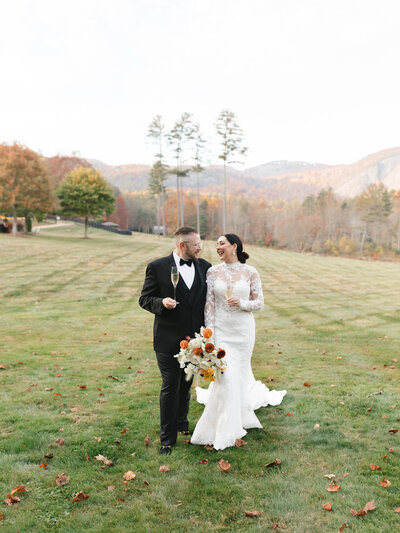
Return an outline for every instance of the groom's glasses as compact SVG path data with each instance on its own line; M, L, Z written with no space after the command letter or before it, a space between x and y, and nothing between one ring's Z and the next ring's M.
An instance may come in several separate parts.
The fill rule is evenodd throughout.
M202 243L200 242L196 243L192 243L187 241L183 241L187 244L196 248L201 249L202 247Z

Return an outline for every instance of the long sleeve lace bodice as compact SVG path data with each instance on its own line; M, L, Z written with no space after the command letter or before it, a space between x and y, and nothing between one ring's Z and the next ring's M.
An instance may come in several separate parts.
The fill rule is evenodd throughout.
M263 308L264 302L261 282L260 277L255 268L239 262L228 264L223 263L209 269L207 273L207 296L205 308L205 325L214 329L215 318L216 312L220 317L224 317L229 321L229 315L241 311L252 312ZM240 308L234 307L229 307L226 302L226 291L229 286L232 290L232 296L240 297Z

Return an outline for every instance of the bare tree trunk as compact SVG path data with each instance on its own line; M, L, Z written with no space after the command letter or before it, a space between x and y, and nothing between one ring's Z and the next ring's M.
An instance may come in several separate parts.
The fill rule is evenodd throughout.
M12 234L15 235L17 234L17 217L16 208L14 204L13 209L13 219L12 230Z
M161 205L162 203L161 210L162 219L163 235L165 238L166 234L166 227L165 208L165 194L164 187L162 187L161 196Z
M85 229L84 238L87 239L88 237L88 217L85 217Z
M200 206L199 197L199 172L197 172L197 199L196 204L197 222L197 232L200 236L200 214L199 210Z
M222 233L225 234L226 232L226 181L226 163L224 160L223 179L223 203L222 224Z

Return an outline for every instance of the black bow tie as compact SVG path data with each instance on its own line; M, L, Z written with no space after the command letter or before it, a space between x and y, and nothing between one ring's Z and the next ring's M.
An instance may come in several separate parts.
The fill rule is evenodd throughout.
M192 260L185 260L181 258L179 264L181 265L185 265L185 264L189 267L191 267L192 263Z

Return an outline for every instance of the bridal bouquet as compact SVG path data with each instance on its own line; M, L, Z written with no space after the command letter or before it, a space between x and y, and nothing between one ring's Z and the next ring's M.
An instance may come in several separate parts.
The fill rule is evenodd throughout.
M213 333L211 329L202 327L199 333L195 333L195 338L188 340L182 340L180 343L180 352L174 356L178 359L181 368L184 368L186 375L186 380L190 380L193 375L199 375L209 382L215 381L226 369L226 365L222 360L225 356L225 351L214 346L212 337Z

